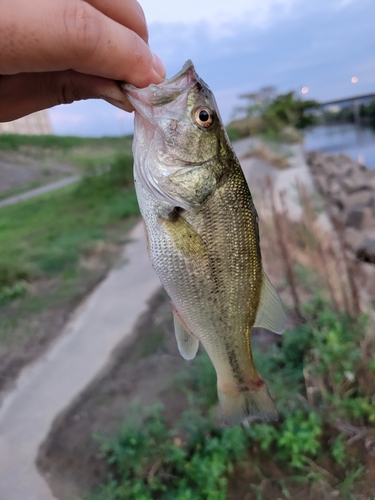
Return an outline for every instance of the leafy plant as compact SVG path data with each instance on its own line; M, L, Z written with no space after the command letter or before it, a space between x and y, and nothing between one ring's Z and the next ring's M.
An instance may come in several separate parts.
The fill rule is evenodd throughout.
M256 470L261 483L250 483L249 487L261 499L264 486L270 481L259 457L257 449L284 471L284 476L272 479L286 498L294 498L290 492L293 485L323 488L327 491L338 491L343 499L351 499L357 480L363 473L361 457L348 453L347 441L359 424L362 438L372 435L370 426L375 419L373 400L373 386L366 387L360 382L367 373L372 381L371 355L363 356L363 342L366 335L365 319L352 320L347 314L333 312L330 304L317 297L305 306L303 312L308 321L285 333L280 344L272 346L266 353L256 352L255 358L275 398L280 417L277 423L250 423L245 427L238 426L231 429L218 428L214 423L214 408L217 404L214 371L206 354L200 354L190 367L179 375L174 387L187 393L190 405L174 428L167 428L160 405L149 410L145 417L139 412L129 419L118 437L103 440L102 448L107 455L111 472L110 480L90 500L196 500L225 500L231 476L240 464ZM367 353L373 352L367 343Z
M158 405L143 411L142 415L138 410L125 425L117 439L107 440L99 438L102 442L102 450L108 455L108 461L111 465L112 477L106 484L101 487L98 493L88 497L93 500L151 500L155 498L163 500L193 500L199 498L203 500L225 500L227 487L227 474L233 471L234 464L239 461L245 452L246 442L243 429L239 427L232 429L217 429L210 420L193 411L185 413L176 429L168 430L162 415L162 408Z

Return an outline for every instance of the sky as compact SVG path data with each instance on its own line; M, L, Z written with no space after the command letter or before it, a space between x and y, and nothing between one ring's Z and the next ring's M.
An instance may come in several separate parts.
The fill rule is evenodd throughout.
M192 59L198 73L214 92L224 123L230 122L234 115L234 109L242 104L239 95L259 90L263 86L274 85L280 93L293 90L299 93L304 85L309 88L306 98L324 101L358 94L375 92L375 0L232 0L225 2L214 0L138 0L144 10L149 28L149 42L151 47L164 61L167 71L167 78L173 76L182 66L187 59ZM83 101L50 109L54 133L88 136L117 135L131 133L133 128L133 116L101 101ZM357 84L350 83L353 76L358 78Z

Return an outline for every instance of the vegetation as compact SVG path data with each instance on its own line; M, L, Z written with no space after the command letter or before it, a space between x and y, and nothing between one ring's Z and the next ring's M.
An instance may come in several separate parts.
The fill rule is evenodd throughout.
M275 397L280 417L278 423L250 423L247 427L223 428L215 425L216 398L215 373L208 358L204 353L177 380L178 387L188 393L190 406L173 429L168 428L164 420L162 407L158 405L140 412L136 410L126 422L119 436L111 438L98 437L110 465L111 477L96 493L87 497L92 500L196 500L225 500L230 493L232 477L241 469L255 470L255 477L247 486L247 491L253 491L255 498L270 498L270 489L283 498L293 498L293 493L305 491L305 498L316 498L313 493L323 488L327 497L332 494L343 500L354 498L354 483L364 472L364 443L375 443L374 421L375 411L371 398L375 389L374 378L375 364L370 354L370 342L366 332L366 321L361 317L356 322L345 314L333 312L331 306L317 297L303 309L307 322L285 333L280 344L265 353L257 351L255 357ZM274 477L270 476L270 463L274 463L279 473Z
M318 104L315 100L303 100L298 97L294 91L283 94L277 94L274 87L263 87L259 92L246 94L241 97L247 101L245 105L240 110L246 114L246 118L235 121L228 125L229 134L232 139L241 137L248 135L260 134L271 140L280 140L288 142L297 142L302 138L293 130L302 129L315 123L315 118L312 114L306 113L306 110Z
M35 157L49 155L55 158L61 154L74 159L74 164L83 167L84 176L80 182L17 204L0 208L0 386L10 378L9 365L13 374L61 330L64 319L86 293L102 279L118 258L127 233L139 214L133 183L130 140L121 138L86 139L74 138L0 135L0 147L22 150ZM103 149L96 149L100 143Z
M361 275L360 264L349 260L338 227L335 241L315 223L319 213L315 211L311 201L301 187L296 190L303 207L303 219L298 222L289 220L285 209L277 213L271 183L267 195L271 203L272 227L269 219L262 220L262 252L270 273L284 276L284 292L288 289L289 314L295 325L265 351L253 344L255 361L276 403L280 418L277 423L252 422L232 429L222 428L217 413L216 377L211 363L205 354L198 355L174 381L174 390L186 391L189 407L176 425L169 428L164 419L164 410L159 406L135 410L135 415L126 421L119 435L112 437L98 437L108 462L110 474L108 480L87 500L139 500L200 499L254 500L338 498L342 500L367 500L373 493L374 476L372 468L375 452L375 340L369 318L361 314L356 281Z
M70 150L81 147L91 147L95 149L98 148L109 147L116 148L120 145L121 147L129 145L130 136L126 137L112 137L88 138L73 136L41 135L4 134L0 134L0 150L7 151L15 151L24 150L31 147L40 148L43 150L57 149L64 150Z
M360 117L369 122L373 125L375 125L375 100L373 100L373 101L366 105L361 105L360 110Z
M117 157L108 170L100 175L87 175L80 184L44 195L19 204L1 208L0 237L0 294L3 287L11 287L21 280L29 282L42 277L69 272L75 269L81 256L88 251L93 242L103 240L109 226L130 216L139 214L132 184L132 158L128 154ZM7 295L11 296L8 290Z

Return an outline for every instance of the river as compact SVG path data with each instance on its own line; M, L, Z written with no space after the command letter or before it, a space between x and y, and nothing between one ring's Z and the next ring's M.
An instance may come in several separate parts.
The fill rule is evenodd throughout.
M314 150L319 150L325 153L330 154L346 153L354 159L363 163L369 168L375 169L375 130L369 127L363 127L352 124L340 124L336 125L323 125L317 126L306 131L305 136L305 147L307 151Z

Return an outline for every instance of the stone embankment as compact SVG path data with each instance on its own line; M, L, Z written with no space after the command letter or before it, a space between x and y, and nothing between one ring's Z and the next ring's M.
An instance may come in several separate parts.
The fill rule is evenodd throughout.
M326 203L328 212L333 223L340 225L343 229L346 242L360 260L368 263L375 264L375 169L371 170L343 154L329 156L315 150L306 154L306 159L318 190Z

